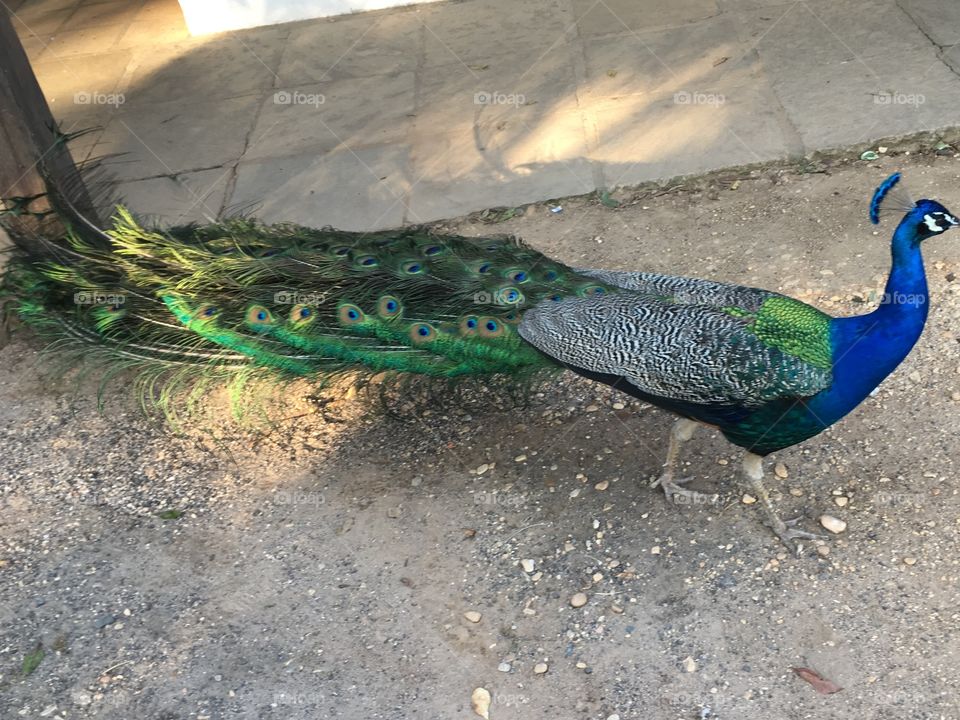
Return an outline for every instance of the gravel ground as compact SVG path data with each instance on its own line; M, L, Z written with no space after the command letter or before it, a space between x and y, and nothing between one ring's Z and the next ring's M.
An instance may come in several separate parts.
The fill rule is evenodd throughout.
M714 432L701 430L685 448L683 475L695 477L693 487L722 495L717 505L674 507L648 485L662 462L670 418L659 410L569 375L546 381L525 395L478 385L380 398L376 388L315 390L296 384L281 394L270 426L238 426L215 392L200 415L176 430L143 416L123 381L110 386L98 413L95 381L52 370L35 339L21 331L0 353L2 512L0 519L0 717L197 719L472 718L471 694L480 686L492 693L491 719L584 719L959 718L960 704L957 429L960 418L960 234L951 233L926 247L933 305L928 328L908 361L860 409L833 429L768 461L771 488L784 515L800 515L811 530L824 512L847 522L846 530L795 558L761 525L757 505L744 504L735 478L739 453ZM902 154L872 163L833 163L813 175L767 169L702 178L666 194L620 193L618 210L582 199L565 200L560 214L541 204L496 225L478 216L445 224L468 235L511 231L567 263L690 274L779 289L839 315L866 311L884 282L892 220L875 230L865 218L868 195L885 174L902 167L916 196L929 195L960 211L960 159ZM844 689L823 695L791 670L809 667Z

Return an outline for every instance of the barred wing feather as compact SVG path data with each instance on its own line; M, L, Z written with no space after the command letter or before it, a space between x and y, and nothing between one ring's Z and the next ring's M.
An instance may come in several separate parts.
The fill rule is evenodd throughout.
M710 305L673 303L633 293L623 292L588 299L574 298L542 303L526 312L519 329L522 337L541 351L564 364L593 372L620 376L648 395L689 403L733 405L751 409L780 398L809 397L831 385L832 375L828 368L819 367L764 342L750 330L745 319Z

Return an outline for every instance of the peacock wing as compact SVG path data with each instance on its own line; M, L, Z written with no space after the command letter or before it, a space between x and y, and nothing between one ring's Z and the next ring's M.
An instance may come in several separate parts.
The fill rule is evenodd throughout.
M522 337L543 352L564 364L589 371L620 376L647 394L683 402L757 407L779 398L812 396L832 383L829 316L798 301L776 295L764 301L754 310L736 306L720 308L707 305L682 304L633 293L622 292L591 298L572 298L539 304L525 314L519 330Z
M735 306L749 312L755 312L769 297L785 297L776 293L761 289L702 279L643 272L599 270L593 269L577 269L578 273L612 286L682 304L700 304L721 307Z

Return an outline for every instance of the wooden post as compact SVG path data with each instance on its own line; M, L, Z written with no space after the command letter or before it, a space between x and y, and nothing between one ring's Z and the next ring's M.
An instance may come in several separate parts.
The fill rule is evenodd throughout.
M96 220L93 209L76 167L63 139L58 137L57 126L8 13L4 8L0 8L0 199L27 198L44 193L46 189L45 175L79 208ZM41 221L32 215L16 216L9 214L2 216L3 223L20 238L35 236L38 231L51 232L63 231L59 222L52 215ZM42 196L28 205L31 212L44 212L51 207Z

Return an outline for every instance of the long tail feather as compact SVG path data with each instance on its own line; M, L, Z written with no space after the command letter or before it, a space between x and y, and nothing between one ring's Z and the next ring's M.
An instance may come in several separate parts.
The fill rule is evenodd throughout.
M438 235L416 228L385 232L357 233L284 224L268 226L243 217L209 225L156 229L144 227L129 211L118 205L109 228L101 229L54 193L70 232L43 245L52 251L16 250L3 281L19 316L40 333L106 364L139 369L149 378L149 394L168 398L153 386L162 375L182 384L264 371L281 378L322 378L347 370L408 373L447 378L495 374L523 376L555 364L520 338L515 329L526 309L542 301L616 290L550 259L509 237L471 238Z

